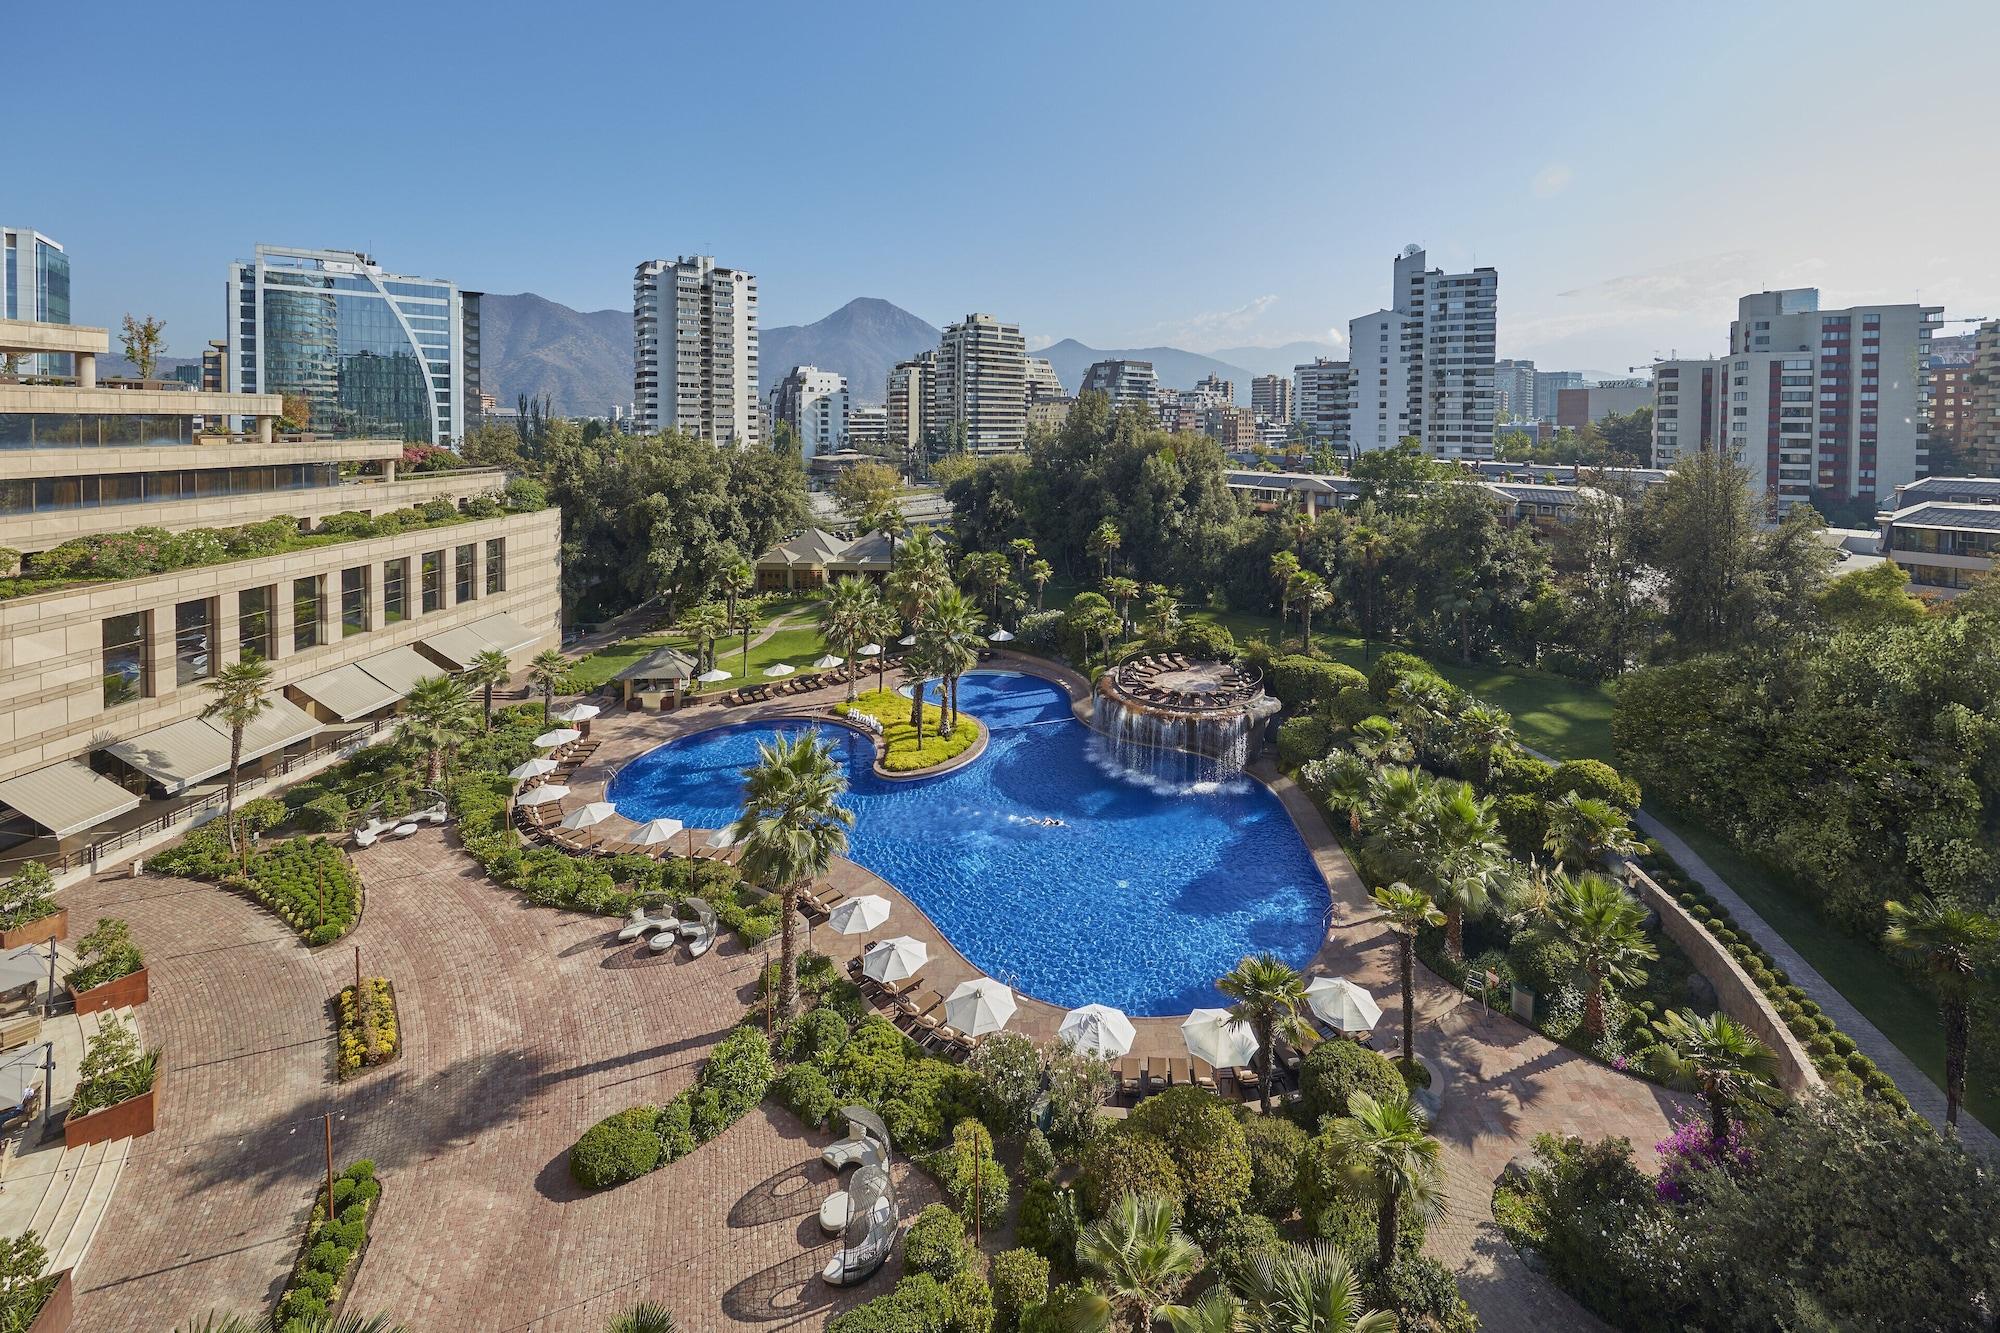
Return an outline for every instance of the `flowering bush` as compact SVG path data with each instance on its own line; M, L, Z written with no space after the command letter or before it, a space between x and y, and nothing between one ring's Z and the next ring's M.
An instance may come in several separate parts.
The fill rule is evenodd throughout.
M1715 1141L1710 1123L1701 1116L1690 1116L1677 1123L1670 1137L1655 1144L1662 1165L1654 1186L1656 1195L1663 1202L1678 1204L1686 1199L1685 1185L1694 1173L1723 1165L1734 1170L1750 1166L1755 1159L1744 1127L1739 1121L1730 1125L1727 1138L1719 1145Z
M355 987L346 987L339 993L338 1068L343 1078L365 1067L379 1065L393 1058L399 1049L399 1030L393 989L386 977L363 978L363 987L358 1000Z

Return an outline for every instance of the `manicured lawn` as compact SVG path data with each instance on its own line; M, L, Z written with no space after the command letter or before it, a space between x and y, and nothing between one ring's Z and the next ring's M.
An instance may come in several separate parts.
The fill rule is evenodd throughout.
M978 740L982 726L969 714L961 713L959 727L948 737L938 735L942 709L932 704L924 705L924 733L921 745L909 720L910 700L891 687L860 694L853 705L841 704L835 709L844 715L850 710L867 714L882 723L885 744L884 767L893 772L913 772L935 766L961 754Z
M810 622L815 599L793 597L762 606L756 628L751 631L752 640L780 616L792 615L795 625L778 631L765 642L750 647L748 680L762 680L762 670L783 661L802 671L810 669L810 663L828 651ZM569 678L572 690L583 693L598 688L627 666L662 646L671 646L693 656L695 648L692 638L668 632L655 632L627 638L590 654L572 666ZM742 637L738 634L719 641L715 651L720 668L732 673L732 680L700 688L701 692L724 691L744 684Z

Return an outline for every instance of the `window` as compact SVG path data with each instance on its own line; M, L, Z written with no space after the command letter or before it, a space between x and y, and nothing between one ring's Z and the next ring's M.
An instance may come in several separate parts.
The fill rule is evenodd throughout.
M114 707L150 694L147 676L147 612L135 612L103 619L102 626L103 703L105 707Z
M324 595L324 577L316 575L293 580L293 629L294 651L301 651L315 647L320 643L320 625Z
M385 626L399 623L408 617L408 593L409 559L403 558L385 562L383 570L383 622Z
M477 598L476 575L476 545L469 543L456 547L454 557L455 604L468 602Z
M195 683L213 675L215 671L212 637L214 614L214 600L205 598L181 603L176 608L175 645L176 683L183 686Z
M271 615L274 589L267 586L242 590L238 594L239 649L242 656L268 659L273 656L272 628Z
M422 611L427 614L441 610L443 606L443 551L424 553L421 559L421 583Z
M369 629L368 566L357 566L344 569L341 574L341 609L343 637L365 632Z

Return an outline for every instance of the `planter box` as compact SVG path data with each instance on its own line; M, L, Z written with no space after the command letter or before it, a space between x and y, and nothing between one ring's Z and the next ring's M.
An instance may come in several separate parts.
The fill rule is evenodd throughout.
M149 998L149 971L143 966L135 972L84 991L68 988L77 1015L142 1004Z
M67 908L61 908L52 915L16 928L0 929L0 950L9 950L28 945L44 943L52 939L59 940L67 937Z
M80 1117L66 1117L64 1124L64 1141L66 1149L149 1133L155 1128L157 1101L161 1094L164 1070L156 1075L154 1087L146 1093Z
M65 1269L60 1274L56 1285L34 1319L27 1327L26 1333L66 1333L71 1326L74 1296L72 1278L73 1270Z

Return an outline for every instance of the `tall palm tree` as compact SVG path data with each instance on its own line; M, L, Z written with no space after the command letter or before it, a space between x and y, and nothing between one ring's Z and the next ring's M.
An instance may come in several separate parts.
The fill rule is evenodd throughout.
M1446 952L1455 962L1464 960L1463 922L1468 914L1480 914L1489 907L1509 872L1511 861L1499 828L1492 798L1480 798L1468 783L1447 781L1434 784L1422 854L1430 866L1424 878L1446 915Z
M1030 562L1038 558L1038 550L1033 540L1025 537L1011 540L1007 545L1007 551L1014 561L1017 577L1025 582L1028 577L1027 571Z
M482 695L483 730L490 733L494 690L507 682L511 674L511 667L506 653L497 649L489 649L476 654L464 678L468 686L479 689Z
M1102 585L1103 593L1111 602L1118 615L1122 632L1130 633L1130 617L1128 611L1131 601L1139 595L1141 584L1136 580L1122 575L1104 578Z
M1330 608L1334 602L1334 595L1320 575L1308 570L1295 576L1288 590L1288 600L1301 611L1301 650L1310 654L1312 650L1311 629L1312 618L1315 613Z
M468 729L470 706L463 685L446 674L419 678L405 697L403 709L403 733L422 746L427 756L427 782L433 789L441 782L445 754Z
M1271 952L1242 958L1235 969L1217 981L1217 988L1236 1002L1231 1008L1231 1018L1248 1024L1258 1039L1260 1106L1267 1115L1270 1111L1270 1090L1275 1038L1281 1035L1301 1050L1317 1039L1301 1011L1306 1007L1305 983L1301 975Z
M923 529L911 534L895 557L889 577L890 596L903 620L913 632L931 604L951 583L947 551L933 530ZM921 729L922 689L913 690L911 726Z
M1026 580L1034 585L1036 596L1036 611L1042 611L1046 584L1053 578L1053 567L1047 560L1035 559L1029 564L1025 573Z
M978 649L984 643L982 622L971 602L954 588L946 588L933 602L918 626L917 635L929 668L940 676L945 696L948 729L955 730L958 720L957 690L959 678L977 662Z
M695 641L698 668L706 669L715 667L715 648L717 641L729 631L730 622L727 610L719 603L708 601L696 605L679 622L680 630Z
M865 517L864 524L865 531L888 538L890 559L893 563L897 553L898 539L908 523L898 500L886 498L876 504Z
M1371 896L1389 929L1398 935L1400 984L1403 1013L1402 1032L1402 1058L1407 1066L1414 1062L1414 942L1420 927L1444 925L1446 918L1428 894L1401 881L1371 890Z
M872 618L879 600L874 586L862 577L844 576L836 579L823 594L819 615L820 632L827 642L840 648L848 669L847 699L851 703L857 694L851 670L857 650L867 639Z
M1955 1131L1959 1106L1963 1096L1969 1037L1969 1015L1972 998L1981 986L1989 983L2000 949L2000 920L1951 897L1914 898L1908 905L1894 901L1884 903L1888 924L1882 939L1889 950L1914 962L1929 980L1936 995L1945 1031L1946 1051L1945 1088L1948 1126Z
M1348 1115L1335 1121L1328 1130L1339 1169L1375 1194L1377 1209L1377 1262L1386 1269L1393 1261L1396 1247L1399 1209L1407 1199L1427 1221L1435 1221L1443 1212L1442 1179L1439 1142L1428 1135L1421 1113L1414 1107L1406 1092L1379 1100L1365 1091L1350 1093Z
M748 879L778 894L781 900L781 969L779 999L780 1016L789 1019L796 1005L798 952L797 905L800 889L829 869L834 858L845 850L854 813L838 803L848 784L828 742L814 730L795 738L779 734L772 742L759 742L759 761L743 773L746 782L741 813L730 829L734 840L743 847L738 867Z
M1583 869L1592 869L1602 865L1608 854L1631 855L1641 844L1633 836L1623 812L1608 802L1568 792L1548 806L1548 830L1544 845L1561 863Z
M1279 639L1281 643L1290 618L1292 585L1302 568L1297 554L1291 551L1279 551L1271 557L1269 569L1270 576L1277 586L1277 603L1280 616L1280 626Z
M724 595L726 615L733 620L738 610L740 598L755 587L754 570L747 560L737 557L725 562L716 574L715 587Z
M1183 622L1179 601L1170 590L1162 589L1150 597L1147 606L1147 628L1150 635L1162 641L1172 641Z
M899 627L899 621L894 609L881 599L879 587L877 595L866 624L866 638L878 648L874 660L877 670L877 686L878 692L886 688L886 669L888 662L887 644L895 635Z
M1593 1040L1605 1033L1604 986L1630 987L1643 984L1646 974L1641 964L1659 957L1644 928L1645 911L1631 895L1603 875L1588 872L1573 876L1559 870L1550 877L1549 917L1576 953L1586 981L1582 1028Z
M224 667L203 684L210 697L201 714L205 718L217 718L230 729L230 759L225 797L224 822L233 852L240 849L234 817L234 808L239 782L243 736L247 727L274 704L269 695L274 669L260 657L251 653Z
M1769 1101L1776 1093L1777 1061L1771 1049L1734 1020L1721 1013L1702 1018L1689 1010L1672 1011L1652 1025L1662 1040L1653 1053L1651 1072L1669 1084L1697 1092L1708 1106L1712 1139L1719 1149L1729 1136L1731 1103L1741 1100Z
M1237 1285L1244 1302L1244 1326L1259 1333L1394 1333L1397 1318L1390 1312L1364 1310L1364 1282L1347 1255L1330 1241L1310 1246L1294 1243L1255 1259L1246 1273L1240 1274Z
M528 678L532 687L539 691L542 697L545 727L549 722L553 696L564 685L571 664L559 650L551 648L539 653L531 660L528 670Z
M741 635L741 654L739 673L747 680L748 674L748 657L752 632L756 625L756 616L751 604L747 599L738 602L733 612L728 612L726 625L728 632Z
M605 1328L605 1333L678 1333L678 1325L675 1316L664 1304L643 1300L617 1315Z
M973 552L964 557L960 567L965 581L975 592L990 615L997 617L1000 592L1009 582L1009 567L1007 557L999 552Z
M1482 785L1490 784L1494 757L1514 741L1510 715L1503 710L1483 702L1474 702L1462 711L1456 720L1456 736L1464 754L1472 760L1466 767L1475 769Z
M1331 809L1347 816L1351 838L1357 839L1361 836L1363 816L1371 807L1374 769L1353 750L1342 748L1327 756L1314 771L1318 793Z
M1110 1318L1136 1333L1151 1329L1156 1314L1198 1269L1201 1251L1179 1231L1172 1206L1164 1200L1127 1191L1103 1216L1086 1228L1077 1243L1077 1264L1104 1289L1081 1302L1087 1317Z
M1122 540L1118 527L1108 517L1099 523L1086 541L1087 552L1100 563L1100 578L1109 577L1112 560L1120 548Z

